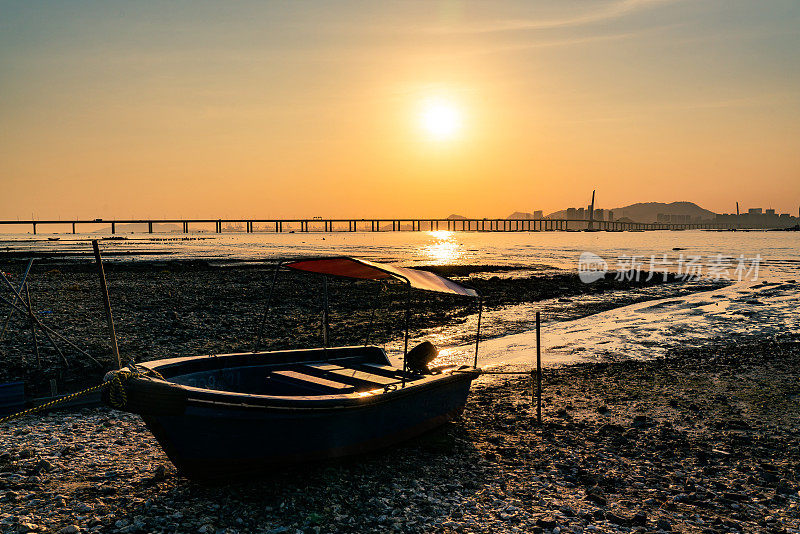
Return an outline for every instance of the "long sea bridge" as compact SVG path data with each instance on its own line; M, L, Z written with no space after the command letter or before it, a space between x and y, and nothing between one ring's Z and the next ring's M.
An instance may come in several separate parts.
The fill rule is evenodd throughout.
M599 231L642 231L665 230L710 229L724 230L737 228L738 224L727 222L672 223L643 223L627 221L572 219L433 218L384 218L354 219L350 218L270 219L231 218L221 219L85 219L63 220L0 220L0 229L12 227L29 227L34 235L46 226L52 232L59 227L76 234L79 226L107 225L111 234L117 233L119 225L139 225L149 233L170 231L188 233L191 225L196 232L199 226L208 227L213 224L215 233L232 232L269 232L273 233L294 232L346 232L369 231L373 232L402 231L428 231L521 232L590 230ZM163 229L163 225L175 225L167 230Z

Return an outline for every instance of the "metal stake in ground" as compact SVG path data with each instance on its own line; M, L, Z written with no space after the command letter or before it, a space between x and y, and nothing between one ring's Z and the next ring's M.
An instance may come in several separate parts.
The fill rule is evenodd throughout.
M110 303L105 275L97 239L92 241L93 249L98 270L98 274L102 293L104 300L104 304L113 352L118 366L121 370L122 366L119 352Z
M33 338L35 352L37 363L38 368L41 368L41 360L37 336L36 333L36 325L35 318L32 311L32 305L28 282L25 285L25 290L27 301L27 306L30 326L31 334Z
M1 332L0 333L0 340L2 340L14 310L17 300L22 300L19 294L23 289L25 287L28 275L32 266L34 260L30 259L21 281L19 285L19 289L16 291L10 307ZM5 275L2 276L5 278ZM12 290L13 292L13 285Z
M68 361L53 339L51 333L100 365L96 360L65 338L41 322L37 317L33 315L28 306L24 309L17 306L16 301L19 301L24 304L25 302L20 293L7 278L4 273L0 270L0 279L9 287L16 297L14 301L8 300L0 294L0 300L10 305L17 312L24 316L28 314L29 318L33 319L43 332L55 350L63 360L65 365L70 366Z

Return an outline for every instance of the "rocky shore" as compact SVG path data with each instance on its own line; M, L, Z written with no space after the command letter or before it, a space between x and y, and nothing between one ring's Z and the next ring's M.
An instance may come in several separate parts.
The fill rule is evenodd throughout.
M689 349L655 361L579 365L545 371L543 425L536 426L529 378L483 379L476 383L463 417L439 431L399 447L353 461L321 464L278 472L262 480L215 487L198 486L179 476L138 418L103 409L29 417L0 427L0 532L171 532L194 533L449 532L543 532L556 534L600 532L735 532L800 533L800 336L775 339L718 340L704 347Z

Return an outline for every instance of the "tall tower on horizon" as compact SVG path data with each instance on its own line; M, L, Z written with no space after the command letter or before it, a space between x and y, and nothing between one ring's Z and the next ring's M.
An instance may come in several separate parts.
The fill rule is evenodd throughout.
M589 212L588 216L589 218L588 229L591 230L593 229L593 218L594 212L595 194L595 190L593 190L591 203L589 206Z

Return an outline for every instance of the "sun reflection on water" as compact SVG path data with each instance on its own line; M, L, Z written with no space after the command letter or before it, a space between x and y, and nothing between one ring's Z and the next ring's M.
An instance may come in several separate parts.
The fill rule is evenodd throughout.
M453 263L461 257L463 253L462 246L455 240L454 232L442 230L437 230L428 232L436 241L423 247L422 252L435 264L449 264Z

